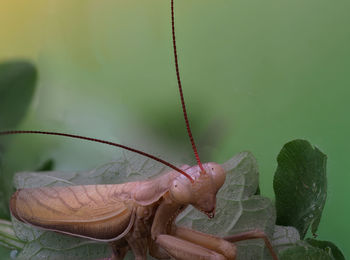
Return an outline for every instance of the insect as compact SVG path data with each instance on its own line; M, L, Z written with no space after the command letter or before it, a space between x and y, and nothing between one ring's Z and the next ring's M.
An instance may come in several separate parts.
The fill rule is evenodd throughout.
M0 135L17 134L42 134L63 136L97 142L119 147L145 156L164 164L174 170L151 180L105 185L90 185L59 187L45 187L30 189L21 189L14 193L10 201L10 209L13 216L19 220L37 227L73 236L81 237L110 244L113 252L111 259L123 259L126 253L131 250L137 260L146 259L148 253L157 259L236 259L236 247L232 242L243 240L259 238L263 239L273 258L278 259L267 237L263 232L255 230L222 238L175 225L176 217L190 204L210 218L215 216L216 194L225 181L226 173L220 165L213 162L202 164L191 132L183 95L179 70L176 45L174 14L174 0L171 0L171 18L173 47L176 73L184 117L188 133L197 162L196 166L185 165L179 168L159 158L145 152L119 144L98 139L64 133L37 131L3 131Z

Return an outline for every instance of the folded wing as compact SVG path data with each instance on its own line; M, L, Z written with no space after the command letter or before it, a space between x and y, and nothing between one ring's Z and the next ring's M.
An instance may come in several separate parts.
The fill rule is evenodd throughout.
M133 190L132 183L107 185L66 186L68 187L46 187L31 189L26 189L18 190L12 197L10 203L10 208L13 215L21 221L43 228L55 231L98 240L108 240L116 238L121 238L132 225L134 213L135 203L130 197L128 191Z

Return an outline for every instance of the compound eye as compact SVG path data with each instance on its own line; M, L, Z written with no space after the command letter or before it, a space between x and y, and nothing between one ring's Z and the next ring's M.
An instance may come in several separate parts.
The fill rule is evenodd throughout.
M188 180L180 179L175 179L170 189L170 194L172 198L172 199L181 204L190 204L192 196L192 191L190 182Z
M224 170L219 164L215 163L210 163L209 165L213 180L215 184L217 190L219 190L222 186L224 183L226 178L226 174Z

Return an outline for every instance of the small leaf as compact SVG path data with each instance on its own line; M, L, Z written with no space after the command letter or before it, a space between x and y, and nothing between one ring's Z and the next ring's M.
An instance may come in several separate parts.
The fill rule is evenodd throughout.
M283 251L279 256L279 260L296 260L294 259L303 260L335 260L332 255L328 252L319 248L315 247L314 247L303 241L300 241L298 244L290 248Z
M334 244L332 242L326 241L322 241L314 239L309 238L305 240L306 242L315 247L317 247L324 250L331 250L331 253L335 260L345 260L345 258L343 254L339 248Z
M0 64L0 129L5 129L14 128L18 124L25 114L32 99L34 93L37 76L36 68L30 63L25 61L13 61Z
M326 155L322 153L318 148L312 147L310 143L304 140L295 140L286 144L282 149L277 158L278 164L274 179L274 189L276 197L277 224L285 226L294 226L299 230L302 240L311 224L312 224L312 232L316 233L325 203L327 194L326 165Z

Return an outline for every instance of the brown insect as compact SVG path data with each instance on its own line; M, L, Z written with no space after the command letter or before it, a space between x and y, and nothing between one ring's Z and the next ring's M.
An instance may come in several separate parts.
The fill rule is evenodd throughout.
M215 216L216 194L225 181L226 173L218 163L201 163L190 128L183 96L178 64L175 35L174 18L174 4L171 0L171 13L173 46L176 72L184 116L188 133L197 161L197 165L191 167L186 165L178 168L165 161L150 154L119 144L102 140L75 135L54 132L32 131L8 131L0 132L1 135L31 133L63 136L82 139L106 144L123 148L151 158L172 168L173 170L152 180L106 185L90 185L59 187L47 187L19 190L10 198L10 211L16 219L34 226L61 233L107 243L111 245L113 252L111 259L123 259L128 250L132 250L136 260L146 259L148 253L157 259L236 259L236 247L232 242L243 240L260 238L264 240L273 258L278 259L267 237L262 231L256 230L222 238L175 225L176 217L190 204L211 218Z

